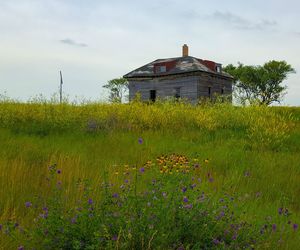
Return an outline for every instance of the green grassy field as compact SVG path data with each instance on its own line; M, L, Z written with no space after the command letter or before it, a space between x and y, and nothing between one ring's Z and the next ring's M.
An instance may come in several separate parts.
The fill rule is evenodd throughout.
M225 193L234 196L237 202L237 210L241 219L259 225L264 224L265 217L276 225L276 229L265 237L256 248L261 249L300 249L300 231L292 229L294 224L300 223L300 109L285 107L235 107L226 104L208 105L194 107L186 104L159 103L154 105L148 105L139 103L127 104L90 104L79 106L64 104L37 103L25 104L10 102L1 102L0 110L0 224L4 225L6 221L17 222L29 231L38 212L38 208L26 209L24 205L28 201L33 202L35 196L49 197L51 193L45 180L49 166L56 164L61 173L56 177L63 185L64 194L68 198L63 206L70 207L83 197L74 184L79 178L90 180L95 201L103 199L102 192L94 188L106 179L120 186L124 179L123 172L127 167L140 169L148 160L155 163L144 173L150 176L136 186L138 192L147 188L146 179L163 178L175 178L176 173L162 173L156 158L162 155L180 154L200 165L202 171L198 175L205 179L208 174L213 176L213 180L204 182L203 190L210 190L212 197L220 198ZM0 233L0 249L15 249L24 244L19 238L14 238L5 233L3 228ZM163 229L158 227L150 243L143 248L159 246ZM172 247L176 249L181 245L186 249L200 249L196 245L188 244L183 240ZM284 220L278 213L278 208L287 208L290 213ZM106 245L107 248L117 248L120 246ZM143 139L143 143L138 143L139 138Z

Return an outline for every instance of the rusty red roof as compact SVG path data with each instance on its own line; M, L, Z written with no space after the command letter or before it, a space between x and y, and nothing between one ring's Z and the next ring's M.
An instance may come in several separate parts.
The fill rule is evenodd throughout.
M214 61L204 60L190 56L184 57L171 58L163 59L159 59L147 64L128 73L123 78L147 77L154 77L170 75L186 73L191 72L204 72L229 78L233 77L227 73L222 71L218 72L216 66L221 67L221 64L213 62ZM163 67L161 71L161 67Z

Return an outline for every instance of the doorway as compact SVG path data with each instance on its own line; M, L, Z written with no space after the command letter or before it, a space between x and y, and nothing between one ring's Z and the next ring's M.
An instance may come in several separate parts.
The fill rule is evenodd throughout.
M156 90L150 90L150 100L153 102L157 101L156 100Z

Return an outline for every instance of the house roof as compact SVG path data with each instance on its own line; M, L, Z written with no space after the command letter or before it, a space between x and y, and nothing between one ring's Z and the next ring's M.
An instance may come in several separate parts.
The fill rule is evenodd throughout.
M153 77L165 76L170 75L186 73L193 72L206 72L212 74L229 78L234 78L229 74L222 71L217 73L216 66L222 65L211 61L199 59L191 56L186 56L184 57L180 57L163 59L159 59L147 64L128 73L123 77L126 78ZM156 70L156 67L160 67L165 65L165 70L162 71Z

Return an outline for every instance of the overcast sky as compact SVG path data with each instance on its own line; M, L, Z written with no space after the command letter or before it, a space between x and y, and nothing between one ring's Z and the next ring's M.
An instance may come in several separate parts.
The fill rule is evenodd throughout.
M25 100L40 93L49 97L59 89L59 70L62 70L64 77L64 91L69 94L70 98L81 97L89 98L93 100L105 98L107 94L101 86L111 79L122 76L132 70L156 59L181 56L181 46L186 42L190 48L190 55L219 62L223 65L240 62L245 64L258 65L270 60L285 60L293 66L298 73L291 75L285 83L288 87L288 93L284 101L285 105L300 105L300 2L295 0L250 0L246 1L230 0L225 1L219 0L212 1L192 0L187 1L179 0L51 0L0 0L0 94L6 92L8 96Z

